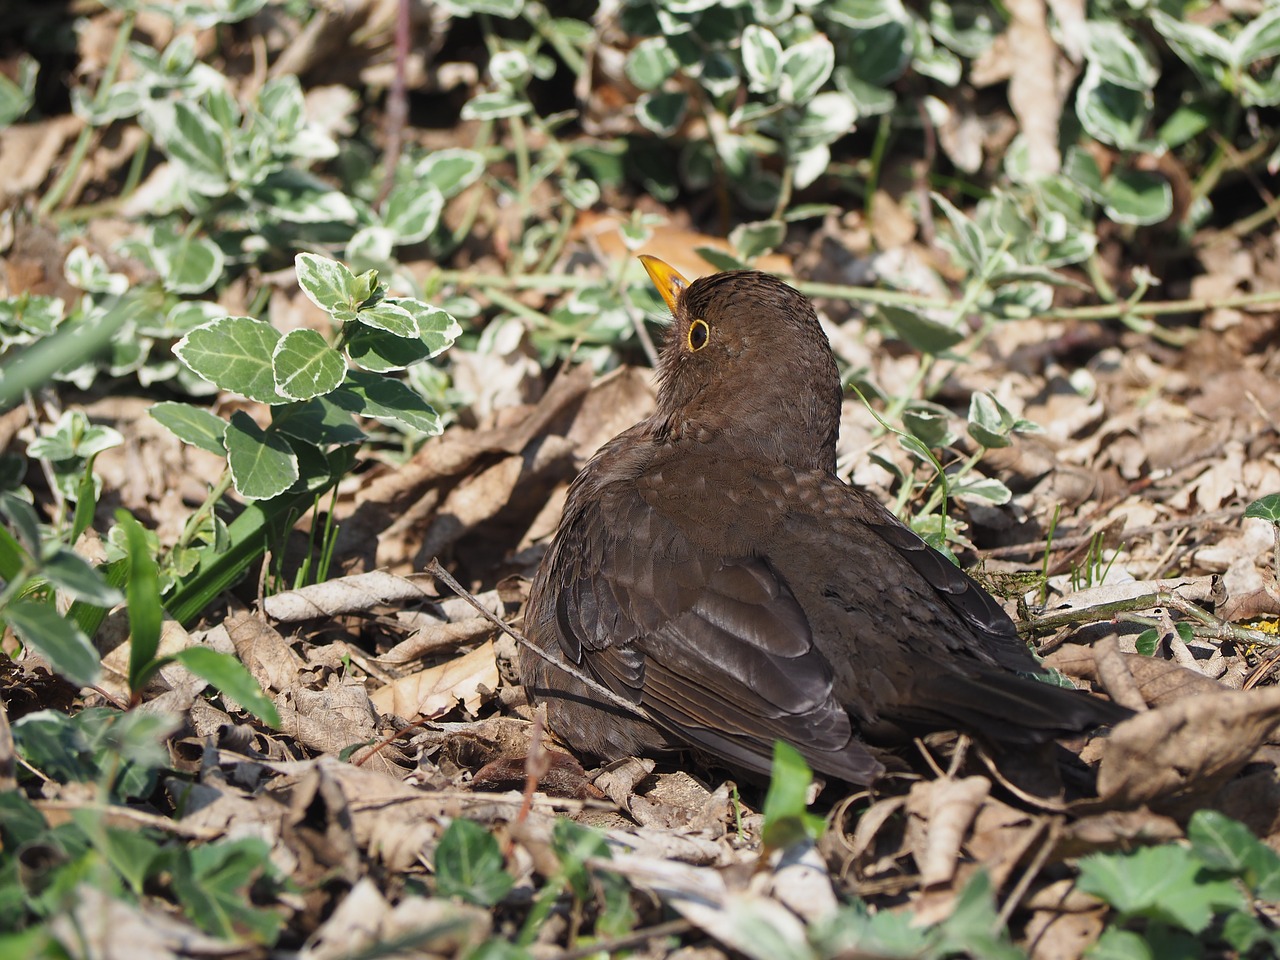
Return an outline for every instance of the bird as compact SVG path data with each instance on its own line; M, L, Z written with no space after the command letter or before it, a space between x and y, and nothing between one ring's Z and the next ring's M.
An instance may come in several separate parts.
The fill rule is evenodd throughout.
M1129 711L1098 696L1051 684L1000 604L963 570L912 532L869 492L838 477L835 456L844 388L829 342L809 299L780 279L759 271L731 270L690 281L656 256L639 258L673 315L658 362L655 412L601 447L570 486L559 527L534 576L525 614L519 673L532 703L546 703L546 724L573 752L600 761L692 751L749 774L769 775L776 740L792 745L816 773L854 784L870 785L886 772L876 747L935 730L963 730L997 746L1040 744L1122 720Z

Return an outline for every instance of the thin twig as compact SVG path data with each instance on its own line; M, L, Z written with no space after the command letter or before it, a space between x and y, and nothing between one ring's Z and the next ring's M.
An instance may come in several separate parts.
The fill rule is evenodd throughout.
M1008 924L1010 917L1025 895L1031 883L1043 868L1050 854L1056 846L1061 830L1061 822L1056 818L1038 817L1037 831L1046 833L1044 840L1032 861L1022 874L1000 909L995 923L996 929L1004 929Z
M616 952L636 946L652 939L681 935L695 929L690 921L681 918L625 934L609 940L599 940L556 954L559 960L575 960L598 955L613 956Z

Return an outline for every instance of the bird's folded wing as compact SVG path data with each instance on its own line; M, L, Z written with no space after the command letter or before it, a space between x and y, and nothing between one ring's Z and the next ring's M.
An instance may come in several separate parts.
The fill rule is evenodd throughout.
M868 524L883 541L895 549L924 579L938 596L973 628L978 640L987 640L980 649L995 662L1006 668L1021 671L1037 671L1036 664L1017 635L1014 625L1002 607L965 572L907 528L896 521Z
M609 512L625 521L606 532L594 507L584 509L558 546L561 577L555 618L564 652L617 694L641 704L655 723L692 744L762 772L769 770L774 740L790 741L819 771L862 783L877 775L881 766L853 736L848 714L832 694L831 667L814 646L809 623L787 584L763 558L713 558L697 552L670 522L641 501L630 511L615 502Z

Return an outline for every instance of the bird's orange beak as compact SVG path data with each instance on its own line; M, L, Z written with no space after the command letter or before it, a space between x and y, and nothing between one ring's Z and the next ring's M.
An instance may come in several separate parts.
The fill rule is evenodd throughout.
M638 256L654 285L674 315L680 296L688 286L688 282L677 270L658 258L644 254Z

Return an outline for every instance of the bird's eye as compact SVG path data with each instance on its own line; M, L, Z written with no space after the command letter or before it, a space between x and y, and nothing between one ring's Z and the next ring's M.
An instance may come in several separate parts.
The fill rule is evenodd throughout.
M705 347L709 339L709 327L705 321L701 319L694 319L690 325L687 338L687 342L690 350L695 352L700 350Z

